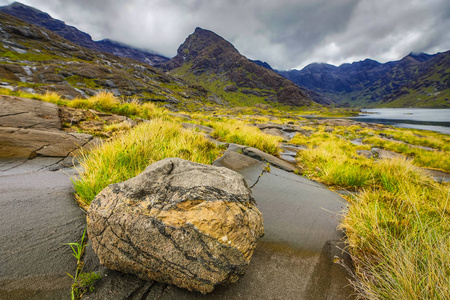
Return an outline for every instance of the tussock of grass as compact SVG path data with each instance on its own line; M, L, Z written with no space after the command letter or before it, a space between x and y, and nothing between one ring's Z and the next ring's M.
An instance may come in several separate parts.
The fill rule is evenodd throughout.
M145 167L159 160L169 157L177 157L196 162L208 164L212 163L221 151L204 137L182 128L180 124L160 119L154 119L149 122L142 124L123 134L86 153L82 158L81 167L82 171L80 177L73 184L81 202L88 205L99 192L108 185L129 179L143 171Z
M325 133L316 133L308 137L298 134L292 139L291 143L308 146L309 150L300 151L298 160L307 175L319 179L328 185L333 185L349 189L353 189L365 186L372 178L372 174L369 166L373 163L371 160L361 157L356 157L356 150L367 149L367 146L356 146L347 141L338 138L331 134ZM355 155L348 155L353 152Z
M226 122L210 122L208 125L214 128L213 137L219 140L231 143L235 143L256 148L273 155L278 155L280 150L278 146L282 139L282 138L266 134L262 132L257 128L249 125L244 122L235 120L229 120Z
M341 226L346 232L350 252L355 262L357 280L353 283L361 295L368 299L450 299L450 236L450 217L449 186L445 184L437 184L421 174L408 161L394 160L385 160L380 167L380 174L388 173L385 183L382 187L369 189L356 198L350 200L351 204Z
M48 91L44 94L33 94L24 92L19 90L17 91L13 91L3 88L0 90L0 94L16 96L26 98L35 99L56 104L58 105L84 109L92 109L107 113L112 113L133 118L137 117L145 119L149 119L154 117L158 118L171 119L166 109L157 106L150 102L142 104L137 101L125 102L122 101L116 97L111 93L103 91L87 99L77 98L72 100L64 99L56 92Z
M308 150L300 151L297 159L304 169L306 174L331 186L350 189L360 192L356 197L349 197L350 204L340 227L346 232L349 252L354 260L355 270L355 279L353 283L360 297L366 299L450 299L450 201L450 186L444 183L440 184L435 182L415 165L421 164L416 160L402 158L375 160L357 156L356 149L370 149L369 145L355 146L342 137L345 131L348 138L360 137L371 133L357 128L335 128L335 133L325 133L320 126L310 137L297 134L291 142L308 146ZM395 143L371 136L370 141L381 140L383 148L389 148L386 143ZM398 143L400 147L406 147L402 152L410 151L410 146ZM423 151L428 154L437 152L413 148L413 151ZM421 152L420 157L426 157ZM445 163L442 157L441 163Z
M404 154L413 159L414 163L419 166L432 168L446 171L450 171L450 151L431 151L418 148L399 142L386 140L382 138L376 137L371 137L369 138L365 138L363 142L379 147L399 153Z
M88 109L92 109L104 112L113 113L130 117L137 117L147 119L154 117L164 118L168 118L167 110L156 106L152 103L147 103L141 104L136 101L127 102L125 103L116 98L112 93L102 92L87 99L82 99L78 98L71 101L67 102L67 106L77 108Z
M436 132L405 129L400 128L396 129L383 130L382 133L393 137L394 139L405 142L409 144L418 145L438 149L446 151L450 151L450 136Z
M57 104L62 100L60 95L58 93L50 91L47 91L46 93L42 95L38 95L38 99L43 100L41 101L49 102Z

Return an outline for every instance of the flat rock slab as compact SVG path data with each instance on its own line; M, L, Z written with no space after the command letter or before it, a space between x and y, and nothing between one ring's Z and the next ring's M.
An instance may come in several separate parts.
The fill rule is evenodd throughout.
M274 166L286 171L291 172L300 171L300 169L294 164L285 160L276 157L272 155L266 153L258 149L250 147L245 147L247 148L243 148L243 154L261 161L269 163Z
M70 180L71 170L67 169L55 172L51 172L47 170L37 171L47 166L51 161L34 161L31 166L26 162L0 160L0 255L1 259L0 278L0 299L70 299L70 288L72 281L65 272L73 273L76 263L69 247L63 243L79 241L85 225L85 216L74 201L72 184Z
M378 148L372 148L371 150L375 157L379 159L387 159L398 158L405 157L401 154L399 154L395 152Z
M57 105L37 100L7 96L0 96L0 157L5 158L32 158L38 156L61 157L66 157L74 150L85 145L92 139L91 135L85 134L65 132L61 130L61 121L59 115L59 110Z
M61 125L58 113L58 106L54 104L45 102L38 100L9 96L0 95L0 122L1 126L10 127L39 129L50 130L61 130Z
M289 133L289 134L280 129L276 128L267 128L262 130L261 131L267 134L283 138L283 140L288 140L292 139L292 137L296 134Z
M336 230L338 223L338 213L346 207L346 201L337 194L328 190L322 185L277 168L272 168L271 172L259 177L266 164L230 150L213 165L228 167L242 174L250 187L260 177L259 181L252 189L253 195L263 216L266 234L258 244L246 274L235 283L228 286L219 286L211 293L206 295L190 292L176 287L155 282L146 282L134 277L134 279L117 272L106 270L95 262L96 258L92 256L86 266L90 270L100 270L105 276L96 286L96 291L84 299L163 299L167 300L184 299L276 299L354 299L348 280L349 276L343 267L332 262L335 256L343 259L349 267L352 262L339 250L344 246L340 241L342 234Z
M0 157L33 157L40 156L61 157L65 157L78 148L82 147L92 139L91 135L75 133L69 133L62 131L50 131L30 129L26 129L11 127L0 127Z
M423 168L422 168L425 172L431 176L435 181L442 182L450 182L450 173L445 172L431 169Z

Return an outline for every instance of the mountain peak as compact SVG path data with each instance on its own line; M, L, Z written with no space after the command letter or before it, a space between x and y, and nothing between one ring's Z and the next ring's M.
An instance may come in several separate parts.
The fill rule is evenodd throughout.
M30 10L41 13L43 12L35 8L24 4L19 2L14 2L12 3L3 7L7 8L8 7L14 9L23 9Z
M202 61L208 60L208 65L198 67L197 69L203 69L203 67L217 67L225 56L232 55L240 55L233 45L212 31L197 27L194 32L188 36L183 44L178 48L176 56L163 66L166 69L171 70L193 61L200 56L203 60Z
M429 59L434 57L436 55L432 55L422 52L411 52L404 58L413 58L415 61L422 62L429 60Z
M19 2L14 2L10 4L5 6L0 6L0 11L19 18L25 21L33 24L39 20L42 20L42 22L50 20L54 20L48 13L43 12L33 7L23 4ZM56 21L60 22L64 24L64 22L57 20Z
M221 94L224 98L231 97L231 93L239 89L245 94L254 96L263 101L278 102L295 106L308 105L312 102L307 96L307 92L302 90L293 83L272 71L249 60L240 54L232 44L221 37L214 32L197 27L193 33L189 35L183 44L178 48L176 56L162 66L167 70L172 70L179 75L186 75L193 74L197 76L196 80L200 81L209 82L216 81L215 91Z

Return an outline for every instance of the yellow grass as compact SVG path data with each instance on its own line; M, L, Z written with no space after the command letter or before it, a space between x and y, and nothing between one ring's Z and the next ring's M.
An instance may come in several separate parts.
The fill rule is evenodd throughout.
M135 176L144 170L149 164L168 157L177 157L196 162L208 164L212 163L219 154L221 150L203 136L184 129L179 124L159 119L154 119L149 122L140 125L123 134L120 135L83 155L82 160L80 177L74 183L75 189L81 201L87 204L104 188L110 184L119 182Z

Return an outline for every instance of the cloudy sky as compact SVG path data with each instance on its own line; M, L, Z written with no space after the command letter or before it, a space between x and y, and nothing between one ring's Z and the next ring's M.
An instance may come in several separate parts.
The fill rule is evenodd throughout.
M400 59L411 52L422 52L433 53L450 50L450 1L446 0L22 0L21 2L49 13L52 17L60 19L88 33L96 40L108 38L135 46L151 50L169 57L174 56L178 47L196 27L212 30L233 44L241 53L249 58L268 62L273 67L281 70L288 69L299 69L312 62L325 62L337 65L370 58L383 62ZM14 1L0 0L0 6Z

